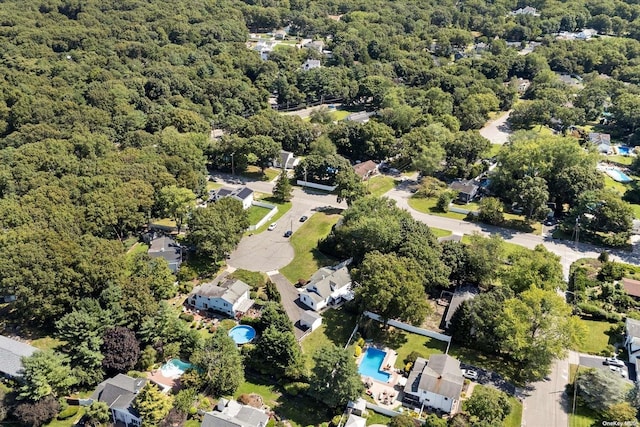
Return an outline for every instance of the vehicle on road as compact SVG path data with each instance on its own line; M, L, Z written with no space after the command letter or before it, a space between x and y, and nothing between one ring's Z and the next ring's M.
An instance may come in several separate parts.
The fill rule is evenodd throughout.
M268 230L270 231L274 230L277 226L277 223L273 223L269 225Z
M299 221L301 222L305 222L308 218L307 216L303 216L301 217L300 217Z
M478 378L478 372L474 370L470 369L462 369L462 373L463 377L472 380L477 380Z
M619 368L625 367L625 363L621 360L615 357L608 357L610 358L606 358L603 362L603 364L616 367L621 367Z
M288 238L292 235L292 231L291 230L287 230L284 234L284 237Z

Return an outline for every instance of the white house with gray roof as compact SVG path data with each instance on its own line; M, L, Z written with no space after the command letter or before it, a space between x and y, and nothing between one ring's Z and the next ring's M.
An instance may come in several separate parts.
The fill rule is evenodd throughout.
M234 198L238 200L242 203L244 211L250 208L253 203L254 199L254 191L247 187L242 187L235 189L233 188L223 187L215 191L211 191L210 194L209 201L214 202L219 200L225 197L230 197Z
M625 347L627 351L629 359L629 362L635 365L637 360L640 360L639 355L640 357L640 321L627 317L625 324Z
M239 316L249 310L255 302L249 298L250 286L240 280L233 279L222 277L211 282L200 285L194 288L188 298L189 304L199 310L223 313L231 317Z
M270 417L263 411L259 409L222 398L218 403L215 411L205 413L201 427L266 427Z
M5 336L0 335L0 371L4 376L12 378L19 377L22 375L23 365L21 359L23 357L29 357L35 353L38 349L30 345Z
M149 243L148 255L151 259L162 258L166 260L170 269L173 273L177 272L182 262L182 248L172 237L165 235L153 235Z
M445 354L430 355L429 361L419 357L415 361L404 388L405 398L408 396L417 403L452 414L458 411L464 381L459 361Z
M348 261L332 268L328 267L324 267L318 270L311 278L305 289L301 291L299 296L300 302L315 311L319 311L328 306L353 299L354 295L351 286L352 280L347 267Z
M148 380L143 378L133 378L123 374L118 374L117 376L101 382L89 399L106 403L110 410L112 419L115 424L122 423L127 426L140 426L142 422L140 415L133 407L134 402L141 389L147 384Z

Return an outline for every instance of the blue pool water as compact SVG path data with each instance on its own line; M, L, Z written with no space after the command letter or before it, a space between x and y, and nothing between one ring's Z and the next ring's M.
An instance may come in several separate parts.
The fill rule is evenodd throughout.
M606 172L611 178L618 182L619 182L625 183L630 182L634 180L622 172L616 169L608 169Z
M182 361L178 359L171 359L160 368L162 375L167 378L177 378L181 376L186 370L191 369L193 365L189 363Z
M631 150L630 147L624 146L619 146L618 149L619 154L624 155L626 156L630 154Z
M368 376L375 380L383 382L389 382L390 374L381 371L381 366L386 355L384 351L369 347L365 352L359 367L359 373L363 376Z
M254 328L248 325L239 325L229 330L229 336L234 340L237 345L245 344L251 341L255 338L256 332Z

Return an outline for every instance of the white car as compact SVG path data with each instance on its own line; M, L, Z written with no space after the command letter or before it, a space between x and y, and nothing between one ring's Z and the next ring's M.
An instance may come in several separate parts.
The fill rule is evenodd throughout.
M463 377L472 380L477 380L478 376L478 372L474 370L468 369L462 369L462 373Z
M614 366L619 367L625 367L625 363L615 357L609 357L611 358L607 358L602 362L606 365Z
M268 230L270 231L274 230L277 226L277 223L273 223L269 225Z

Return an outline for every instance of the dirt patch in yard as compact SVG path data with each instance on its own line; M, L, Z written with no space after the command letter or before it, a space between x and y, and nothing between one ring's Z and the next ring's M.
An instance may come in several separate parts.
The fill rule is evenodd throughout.
M428 315L425 321L422 325L423 328L433 331L440 332L444 331L440 328L446 307L439 305L434 300L428 299L427 302L432 310L432 314Z

